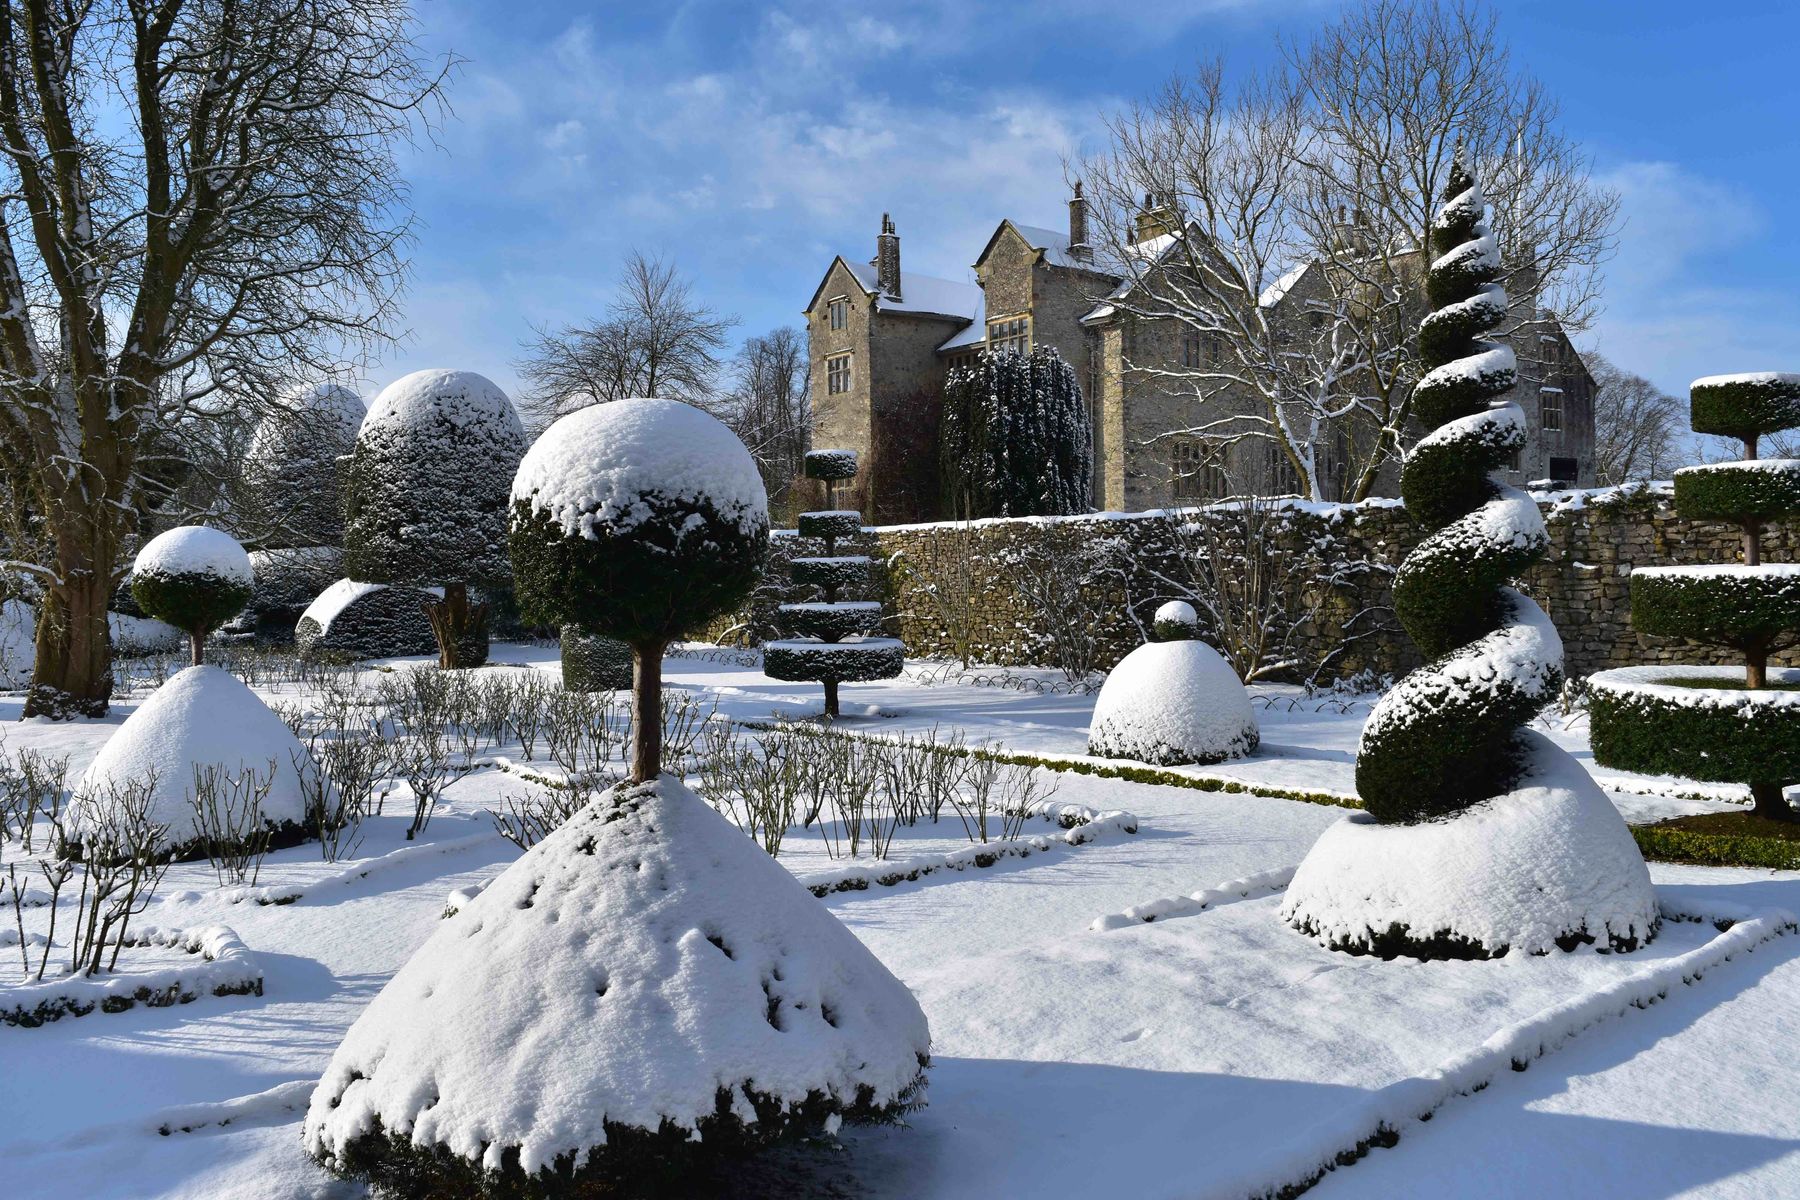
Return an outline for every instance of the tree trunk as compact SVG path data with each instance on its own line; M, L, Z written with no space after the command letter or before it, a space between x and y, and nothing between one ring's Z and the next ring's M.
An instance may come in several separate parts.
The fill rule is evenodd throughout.
M114 685L107 615L111 592L111 553L106 554L102 563L88 557L89 548L71 531L58 531L60 581L47 588L38 614L32 682L23 712L26 717L43 716L58 720L106 715Z
M1745 651L1746 667L1746 689L1761 689L1767 686L1767 663L1768 653L1766 648L1753 648Z
M205 634L199 631L195 631L190 634L191 658L191 665L196 666L203 665L204 661L203 647Z
M634 673L633 762L630 782L636 783L654 782L658 777L661 769L662 730L661 665L664 643L660 641L648 641L633 645Z
M824 692L824 715L830 718L837 718L839 714L838 681L828 680L823 682Z
M1750 788L1753 801L1752 811L1755 816L1773 820L1790 821L1800 820L1800 815L1785 801L1783 784L1779 783L1751 783Z
M447 670L478 666L487 660L485 651L478 656L465 652L465 643L479 632L484 643L486 639L486 624L489 606L485 604L469 604L466 583L458 581L443 584L444 595L441 600L427 602L424 607L439 648L439 666Z

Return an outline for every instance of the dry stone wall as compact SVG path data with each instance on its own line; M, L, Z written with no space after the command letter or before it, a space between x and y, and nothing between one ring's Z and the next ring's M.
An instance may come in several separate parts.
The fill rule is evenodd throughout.
M957 658L965 648L976 663L1044 665L1071 626L1091 627L1099 667L1108 668L1143 641L1156 606L1179 597L1190 572L1169 539L1169 514L1140 513L869 528L839 553L868 553L878 564L864 597L888 604L890 632L906 640L909 657ZM1732 652L1637 634L1629 622L1629 575L1634 566L1738 561L1742 538L1736 526L1676 517L1666 486L1540 494L1552 550L1520 583L1546 608L1564 638L1567 671L1574 678L1614 666L1668 662L1732 663ZM1282 535L1290 548L1301 543L1324 569L1305 597L1292 677L1327 681L1366 672L1397 676L1420 661L1389 610L1392 573L1421 534L1401 506L1390 500L1355 505L1294 506ZM821 549L789 533L777 533L764 581L747 610L709 628L707 636L747 645L774 634L773 611L787 597L785 559ZM1081 575L1080 593L1045 612L1019 568L1034 555L1062 562ZM1800 562L1800 520L1768 526L1763 539L1764 561ZM1800 666L1799 647L1774 656L1776 664Z

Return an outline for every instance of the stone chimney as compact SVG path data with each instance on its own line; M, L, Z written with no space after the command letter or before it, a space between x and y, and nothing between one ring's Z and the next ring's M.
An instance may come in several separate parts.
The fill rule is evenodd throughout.
M899 239L889 214L884 213L882 219L882 229L877 241L877 253L874 261L877 271L878 286L881 292L896 300L902 299L902 292Z
M1068 255L1072 260L1080 262L1091 262L1092 252L1088 237L1087 203L1083 194L1083 184L1079 181L1075 181L1073 195L1068 203L1069 239Z
M1176 217L1174 208L1167 197L1157 192L1147 192L1135 220L1134 241L1141 243L1163 235L1173 234L1176 229Z

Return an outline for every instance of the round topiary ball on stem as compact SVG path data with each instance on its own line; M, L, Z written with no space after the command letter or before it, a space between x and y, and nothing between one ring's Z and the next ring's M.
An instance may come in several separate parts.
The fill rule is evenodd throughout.
M245 608L252 594L253 572L248 554L233 537L208 526L182 526L156 536L141 549L133 566L130 593L145 612L189 634L193 665L202 665L205 637Z
M660 399L631 399L592 406L560 418L528 451L513 482L510 545L519 602L533 620L619 639L632 647L635 718L632 780L653 782L661 769L661 655L671 640L740 604L761 576L769 529L765 489L749 451L721 422L691 405Z

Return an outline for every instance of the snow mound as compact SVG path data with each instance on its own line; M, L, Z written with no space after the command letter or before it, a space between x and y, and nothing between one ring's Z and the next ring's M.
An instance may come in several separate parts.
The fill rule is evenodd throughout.
M306 804L294 763L311 764L311 757L286 724L235 676L214 666L193 666L180 671L159 688L110 736L84 775L71 811L78 836L92 826L96 805L107 801L106 784L146 780L153 771L157 781L151 801L150 819L169 828L166 844L181 852L191 848L197 837L191 800L197 766L217 765L233 776L246 767L265 776L274 761L274 781L263 803L263 817L280 838L296 840L306 827Z
M557 421L557 437L541 437L526 454L513 481L511 497L546 513L568 533L591 537L596 526L606 526L617 535L654 516L653 499L707 502L749 537L767 526L766 492L753 460L735 435L717 419L685 403L659 399L629 399L591 406Z
M1535 731L1521 731L1530 765L1516 789L1443 819L1407 825L1380 824L1367 813L1353 814L1325 831L1296 871L1281 908L1281 918L1329 948L1394 957L1492 957L1510 951L1541 953L1590 941L1605 949L1629 950L1648 942L1658 929L1658 907L1647 868L1622 818L1603 792L1573 758Z
M1108 676L1097 698L1089 732L1089 753L1097 756L1128 759L1161 765L1213 763L1250 754L1261 741L1246 689L1218 652L1199 640L1188 639L1144 644L1127 655Z
M195 525L171 529L153 538L140 550L133 567L134 576L154 573L168 576L191 575L208 575L247 588L253 583L253 572L248 554L237 540L222 531L205 526Z
M698 1131L709 1143L726 1111L755 1133L822 1096L847 1117L903 1106L916 1094L929 1047L926 1018L908 990L783 867L676 780L666 775L656 783L609 790L518 860L426 941L351 1027L313 1095L303 1134L309 1152L330 1168L355 1172L377 1136L396 1151L447 1152L473 1170L516 1166L528 1176L615 1146L625 1156L636 1131Z

